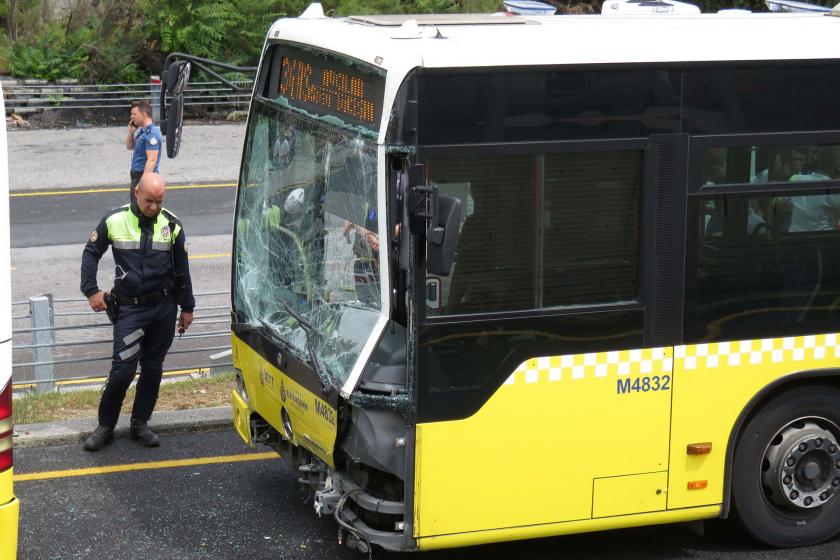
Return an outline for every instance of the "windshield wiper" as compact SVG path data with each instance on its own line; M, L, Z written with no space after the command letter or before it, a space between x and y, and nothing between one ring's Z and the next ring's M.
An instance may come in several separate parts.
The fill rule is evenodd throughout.
M309 332L321 335L313 325L306 320L296 311L287 303L281 299L277 300L280 304L303 328Z
M258 322L263 326L263 333L267 336L274 342L281 346L285 350L289 351L298 356L299 352L290 344L276 333L273 325L262 319L258 319Z
M281 299L277 299L280 304L300 325L306 332L306 346L309 353L311 364L322 384L322 387L326 393L327 386L331 385L331 378L326 370L320 362L316 353L313 341L315 335L320 336L324 336L313 325L306 320L286 302Z

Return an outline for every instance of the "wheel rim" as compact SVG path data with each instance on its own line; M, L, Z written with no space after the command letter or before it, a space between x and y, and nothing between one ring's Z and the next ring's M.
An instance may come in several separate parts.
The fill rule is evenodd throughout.
M831 421L818 417L809 417L792 422L777 432L766 449L762 460L761 478L764 494L768 501L779 509L789 512L807 512L837 500L836 496L840 491L840 429Z

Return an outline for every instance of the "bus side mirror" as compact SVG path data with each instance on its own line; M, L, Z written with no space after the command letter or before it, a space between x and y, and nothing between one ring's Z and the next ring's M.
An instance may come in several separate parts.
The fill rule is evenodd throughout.
M184 93L189 80L191 69L191 64L187 61L178 61L172 63L166 73L166 88L174 95Z
M171 159L177 156L180 147L183 124L183 117L184 97L182 93L175 95L172 99L170 107L170 113L165 126L167 156Z
M168 158L175 158L179 152L183 122L184 94L190 77L191 65L189 61L178 61L170 63L165 70L160 93L161 121L160 125L163 133L166 137L166 150ZM171 103L167 108L166 101L167 90L172 96Z
M427 271L438 276L446 276L450 274L456 253L461 215L461 199L449 195L437 194L437 214L431 221L427 230Z

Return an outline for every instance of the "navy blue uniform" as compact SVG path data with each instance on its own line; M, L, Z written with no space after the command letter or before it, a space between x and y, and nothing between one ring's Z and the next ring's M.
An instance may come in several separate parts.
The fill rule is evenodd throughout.
M146 127L138 128L134 136L134 148L132 153L132 157L130 173L130 198L133 203L135 199L134 189L137 185L144 172L148 158L147 151L158 151L158 157L155 163L154 172L159 173L160 155L162 144L162 135L160 129L155 124L151 124Z
M142 367L131 417L148 422L157 400L164 359L174 337L177 311L176 295L184 312L192 312L195 305L190 278L185 234L178 218L164 209L154 218L146 218L133 203L107 213L92 233L83 253L81 272L81 290L88 298L99 291L96 278L99 262L110 244L115 262L115 283L113 291L119 302L119 315L114 327L112 366L99 406L99 425L114 427L127 390L135 375L138 361Z

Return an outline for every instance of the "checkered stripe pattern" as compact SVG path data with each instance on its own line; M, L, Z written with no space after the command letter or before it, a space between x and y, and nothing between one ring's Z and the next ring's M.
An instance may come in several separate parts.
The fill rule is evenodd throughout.
M704 370L722 367L738 367L801 362L816 362L840 359L840 347L837 334L792 337L678 346L673 349L673 356L670 348L656 348L533 358L522 363L506 381L506 385L525 383L554 382L566 380L634 375L657 375L673 372L675 360L680 371Z
M506 381L506 385L524 383L555 382L566 380L634 375L657 375L671 372L673 368L673 361L670 348L650 348L643 349L533 358L522 363Z
M726 342L675 347L675 358L679 363L679 369L688 371L692 370L734 366L750 366L774 364L785 362L821 361L828 359L840 358L840 347L837 346L837 334L827 334L746 341Z

